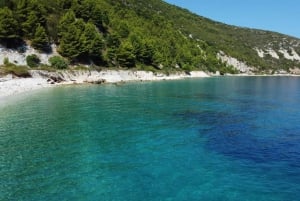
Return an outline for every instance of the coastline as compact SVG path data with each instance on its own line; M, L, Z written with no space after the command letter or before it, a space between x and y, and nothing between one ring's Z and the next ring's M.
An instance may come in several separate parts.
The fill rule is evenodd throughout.
M155 73L148 71L117 70L90 71L78 70L74 71L70 70L59 71L55 72L51 72L40 70L30 70L31 78L20 78L9 75L4 77L0 77L0 100L10 96L23 93L28 92L39 89L53 87L62 85L83 84L92 84L115 83L137 81L151 81L168 80L172 80L190 78L197 78L210 77L208 74L202 71L193 71L188 74L184 72L177 72L173 74L167 75L160 73Z
M203 71L192 71L188 74L184 72L176 72L172 74L168 75L161 73L154 73L150 71L134 70L106 70L98 71L94 70L90 71L86 70L65 70L53 72L50 72L42 70L30 70L31 78L22 78L16 77L10 74L4 77L0 77L0 100L4 99L11 96L28 92L33 91L38 89L54 87L63 85L84 84L94 84L117 83L129 82L142 81L151 81L174 80L190 78L202 78L214 76L219 76L212 74L208 74ZM290 74L275 74L271 75L267 74L263 74L259 75L255 74L227 74L223 76L241 77L245 76L246 77L258 76L267 77L277 76L282 77L286 76L293 77L299 77L300 75Z

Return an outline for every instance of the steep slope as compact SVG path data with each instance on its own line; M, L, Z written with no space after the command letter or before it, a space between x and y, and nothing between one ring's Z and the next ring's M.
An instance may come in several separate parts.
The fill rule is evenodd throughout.
M187 10L171 5L160 0L59 0L47 1L25 0L0 0L0 42L3 46L15 48L22 54L22 50L29 48L25 44L30 45L42 52L51 55L51 43L56 43L58 53L74 64L79 63L107 66L134 67L144 69L180 69L188 71L195 69L226 73L245 72L265 72L269 73L284 70L288 71L294 68L300 68L300 39L272 32L231 26L210 20L192 13ZM0 47L0 52L5 50Z
M217 50L221 51L227 56L236 58L237 60L241 61L250 66L254 66L261 71L270 69L274 70L283 69L288 70L289 68L300 67L300 39L278 33L268 31L231 26L202 17L192 13L187 10L161 2L158 0L153 0L145 2L135 0L131 0L133 4L141 5L140 8L149 9L149 5L152 9L152 11L158 12L166 18L174 23L175 27L187 36L191 36L196 40L200 40L204 41L215 48Z

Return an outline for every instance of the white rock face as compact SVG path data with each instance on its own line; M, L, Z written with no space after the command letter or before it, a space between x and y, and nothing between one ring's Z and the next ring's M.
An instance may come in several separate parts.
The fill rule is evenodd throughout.
M295 60L300 61L300 57L297 53L292 47L291 50L291 54L287 51L289 50L284 49L280 49L279 52L281 52L285 58L291 60Z
M224 54L224 52L219 52L221 53L218 53L217 57L223 62L228 63L226 64L231 65L242 73L251 73L255 68L256 67L249 66L245 63L236 59L236 58L231 57Z
M53 44L52 46L51 44L52 52L51 54L41 53L34 49L30 46L28 45L24 48L26 48L26 51L23 53L16 50L9 49L5 48L2 46L0 46L0 65L3 65L4 59L4 58L8 58L10 63L13 63L17 65L27 65L26 60L26 58L28 55L35 54L40 58L42 64L49 64L48 59L53 56L56 55L58 55L56 46Z
M263 50L256 48L255 49L257 52L259 57L264 58L264 54L265 54Z
M298 68L290 68L289 70L291 74L300 75L300 69Z
M292 47L290 52L290 54L288 50L281 48L278 52L282 53L284 57L285 58L289 60L295 60L300 61L300 57L296 51ZM266 50L258 49L260 48L255 48L255 50L256 50L259 57L264 58L266 53L267 54L268 54L274 58L279 59L280 59L280 58L277 52L274 50L270 48Z
M272 55L270 56L276 59L279 59L280 58L277 53L277 52L272 49L268 49L266 50L267 54Z

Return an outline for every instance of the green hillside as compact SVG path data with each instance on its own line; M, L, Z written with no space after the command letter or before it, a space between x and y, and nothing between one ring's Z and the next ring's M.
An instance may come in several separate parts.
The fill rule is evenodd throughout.
M237 72L232 66L222 62L216 55L222 51L225 56L233 57L246 64L254 67L259 71L286 69L300 67L298 59L289 59L285 54L289 53L292 57L300 53L300 40L284 35L272 32L235 27L216 22L194 14L184 9L166 3L160 0L53 0L49 1L27 0L0 0L0 43L6 47L19 49L25 42L42 52L51 52L51 44L57 44L58 52L73 64L92 64L98 66L136 68L141 69L188 70L204 70L214 72L218 70L224 73L232 73ZM264 52L264 56L259 56L258 50ZM274 57L274 52L278 57Z

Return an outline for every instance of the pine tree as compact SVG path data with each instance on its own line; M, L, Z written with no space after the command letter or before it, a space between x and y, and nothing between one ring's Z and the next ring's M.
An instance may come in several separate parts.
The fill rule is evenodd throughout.
M87 23L85 26L84 32L82 33L80 38L81 50L81 59L83 59L85 60L91 57L92 60L98 60L96 61L102 60L103 39L103 38L97 30L94 24L90 23Z
M33 39L36 28L40 25L44 27L46 27L46 18L48 14L45 5L48 5L48 3L41 3L40 1L36 0L21 0L17 1L17 6L16 15L18 19L21 23L23 35L24 36L29 39Z
M18 23L14 17L13 12L9 9L6 7L0 9L0 40L11 39L16 39L20 38L19 31Z
M98 35L97 33L92 43L92 47L90 51L90 55L92 56L96 56L100 54L101 54L102 51L104 47L103 37L102 35L98 33Z
M6 7L10 9L14 9L14 5L15 7L14 1L10 0L0 0L0 7Z
M154 50L151 43L147 41L142 44L141 52L140 50L138 57L141 62L147 65L151 65L153 62Z
M97 5L93 8L92 12L91 19L90 19L97 28L102 32L106 32L106 28L105 25L108 20L108 18L109 17L105 16L105 14L106 13L102 12L102 10L99 5Z
M71 61L75 61L82 53L82 45L80 39L81 36L85 26L85 24L82 19L76 20L75 15L73 11L69 11L63 15L59 23L58 30L59 41L60 45L59 46L59 50L58 50L61 55L66 57L70 59Z
M71 24L65 27L66 31L61 33L62 35L60 41L59 49L59 53L63 56L68 58L72 61L75 61L81 53L81 46L80 42L81 30L80 30L73 24Z
M94 39L92 45L92 47L90 51L90 56L94 62L94 63L98 64L103 63L103 57L102 52L104 45L103 41L103 37L99 34L97 34Z
M38 23L43 26L47 25L46 24L46 18L47 14L48 14L46 9L45 6L45 5L49 4L47 3L41 3L40 0L29 0L29 2L27 8L29 12L34 12L38 19Z
M107 51L106 58L112 65L117 66L117 52L119 48L121 43L119 34L113 33L109 35L107 39Z
M92 44L95 37L97 33L94 25L90 23L87 23L85 26L84 31L81 36L80 38L81 44L81 50L83 54L88 55L89 55L92 48Z
M49 42L48 37L45 30L42 26L39 25L36 30L34 36L34 37L32 41L32 46L37 49L41 51L48 51L49 49Z
M68 31L67 29L71 24L75 23L76 20L75 15L73 11L69 11L65 13L62 17L59 22L58 29L58 35L60 38L63 34L64 33Z
M128 37L130 32L129 28L127 24L123 22L121 22L119 23L118 32L121 37L122 38L126 38Z
M89 21L87 20L91 19L93 13L92 12L95 7L95 4L93 0L93 2L88 0L83 0L80 7L81 8L80 11L80 16L78 16L86 21Z
M72 4L72 1L74 0L60 0L59 2L59 6L63 9L67 10L71 8Z
M118 34L114 33L113 33L109 35L107 41L107 46L111 48L115 49L119 48L120 44L121 44L120 37Z
M37 28L39 24L39 20L35 12L36 11L31 11L28 16L26 21L23 23L22 24L22 30L24 34L27 38L32 39Z
M47 21L46 29L49 36L49 39L53 40L51 41L57 43L58 43L58 28L59 20L60 16L56 14L52 14L48 16Z
M121 67L134 67L135 65L135 60L136 58L134 53L134 49L132 45L129 41L124 41L119 48L117 52L117 58L118 62Z
M137 35L133 34L132 36L131 34L130 40L132 44L134 49L134 53L136 57L136 60L142 63L147 65L151 65L153 63L154 51L152 44L149 40L143 39L141 39L141 37Z

